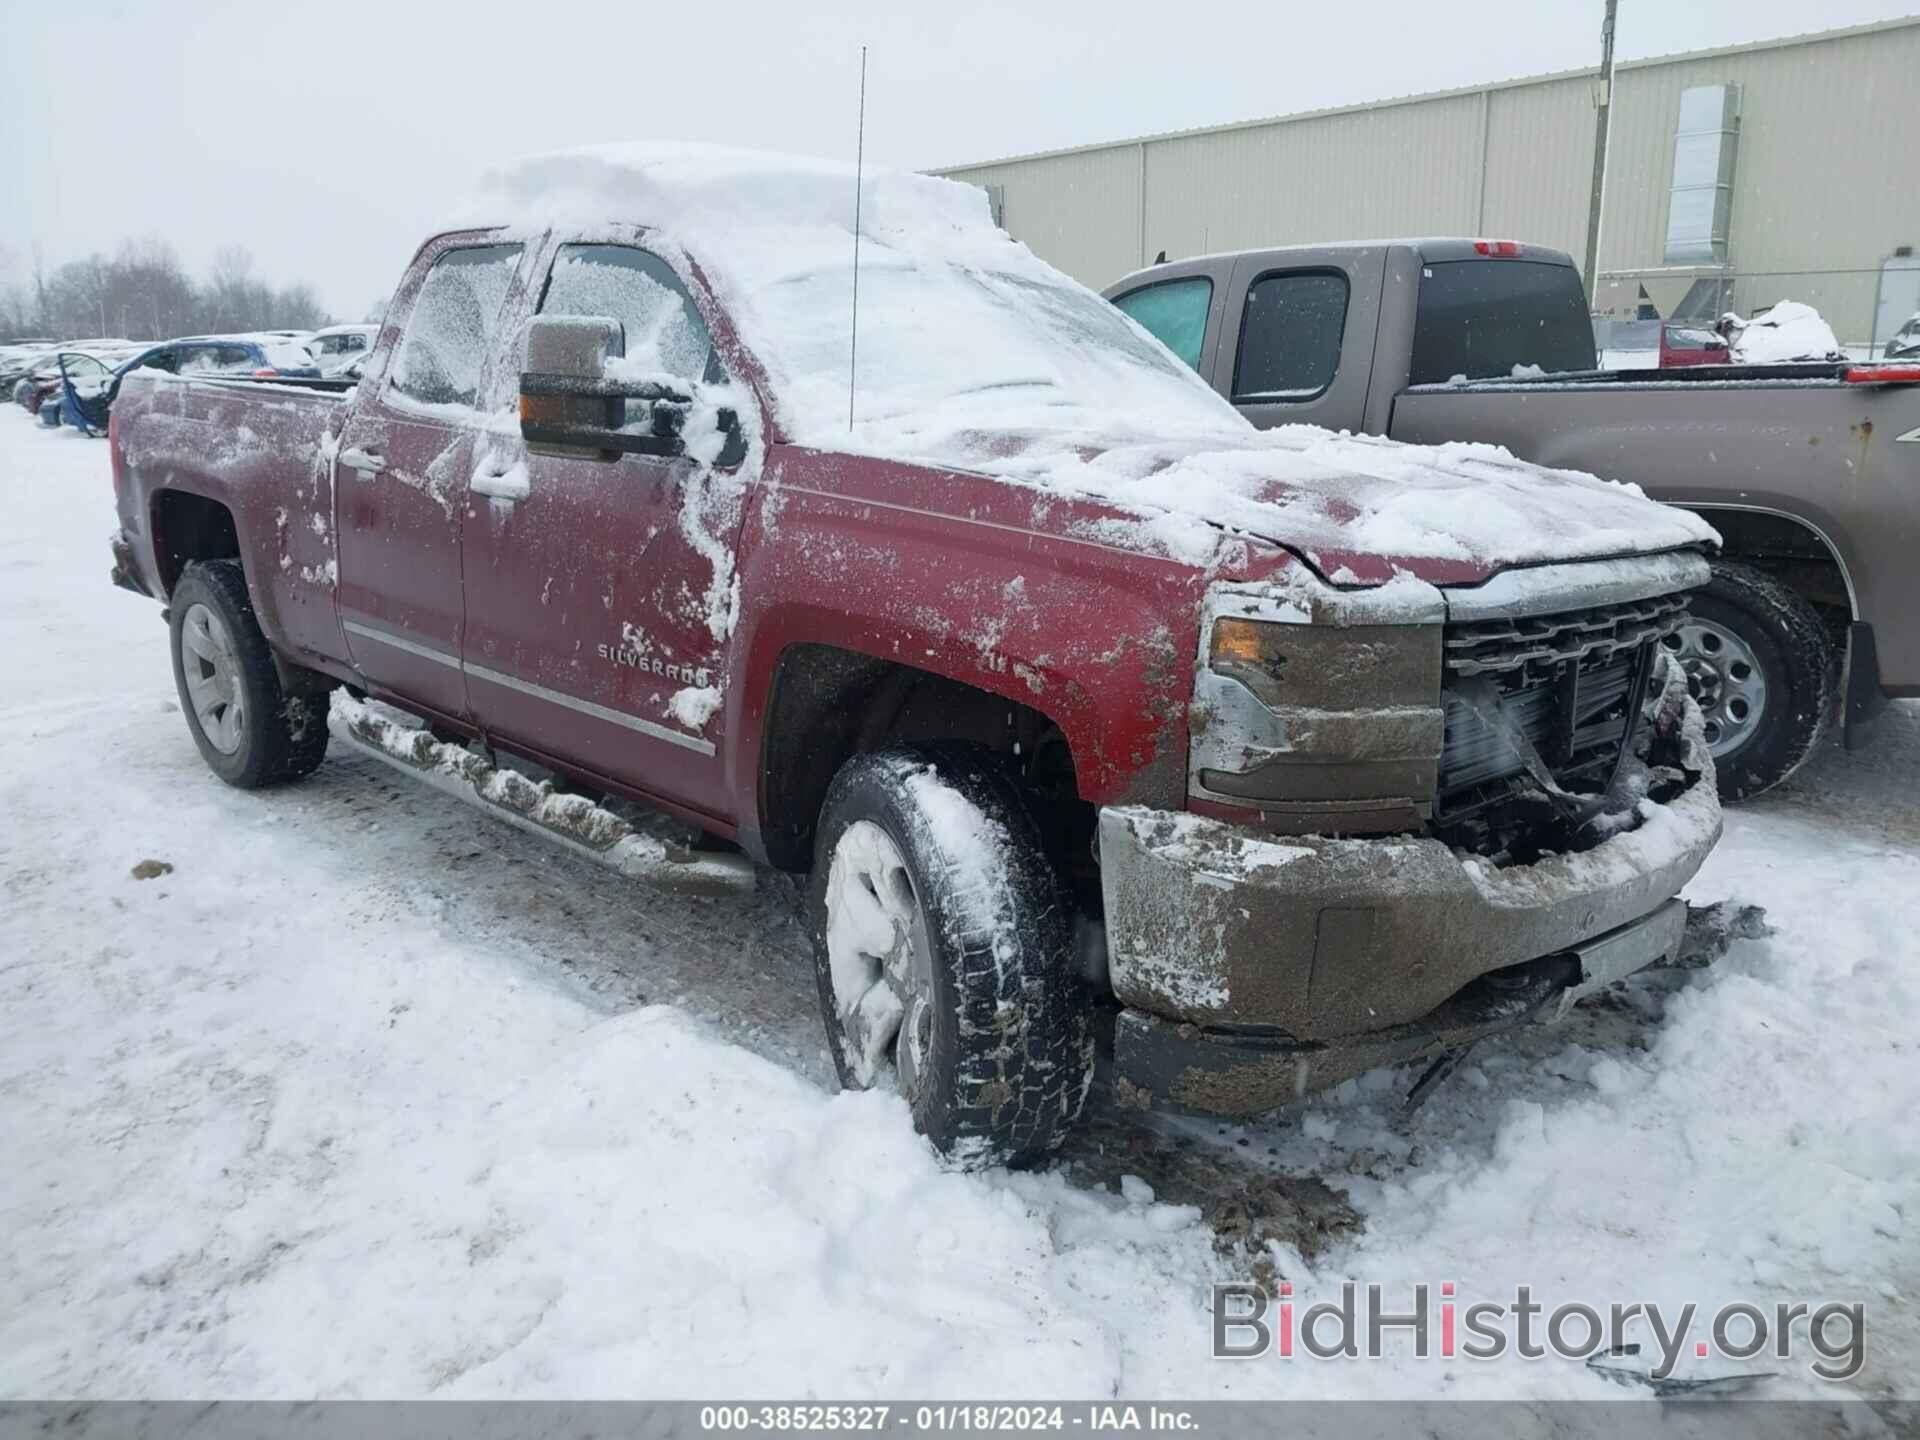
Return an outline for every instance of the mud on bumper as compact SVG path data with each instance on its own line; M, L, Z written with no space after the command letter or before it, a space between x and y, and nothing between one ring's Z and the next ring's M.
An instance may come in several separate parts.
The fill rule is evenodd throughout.
M1418 1058L1511 1025L1556 1017L1581 996L1671 954L1679 944L1685 908L1670 901L1699 868L1720 834L1722 819L1709 760L1698 780L1665 805L1643 804L1639 825L1584 852L1500 870L1423 837L1269 840L1223 822L1146 808L1110 807L1100 815L1100 847L1112 986L1125 1008L1116 1028L1116 1065L1125 1095L1222 1113L1254 1114L1375 1066Z

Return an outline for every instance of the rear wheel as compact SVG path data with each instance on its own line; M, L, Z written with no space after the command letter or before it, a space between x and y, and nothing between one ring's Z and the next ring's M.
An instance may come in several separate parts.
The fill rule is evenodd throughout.
M821 813L811 891L817 978L829 1044L842 1084L849 1088L895 1087L911 1106L916 1127L943 1153L967 1166L1034 1161L1058 1146L1081 1111L1094 1060L1091 1001L1072 957L1067 906L1020 784L996 756L973 746L900 748L853 757L836 776Z
M1691 597L1689 621L1667 643L1687 674L1690 691L1699 704L1723 799L1738 800L1766 790L1790 776L1815 749L1834 701L1835 685L1830 640L1818 614L1800 595L1766 572L1735 562L1716 562L1710 583Z
M239 788L255 788L299 779L312 771L324 759L328 738L324 695L285 693L270 649L256 621L240 561L225 560L190 564L170 596L171 649L178 694L193 739L208 767L224 781Z

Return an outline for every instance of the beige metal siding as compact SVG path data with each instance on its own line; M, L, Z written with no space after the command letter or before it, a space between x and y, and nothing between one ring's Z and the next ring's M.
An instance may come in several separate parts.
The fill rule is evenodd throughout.
M1251 246L1443 233L1513 237L1583 255L1593 139L1595 77L1577 73L944 171L977 183L1004 186L1006 228L1085 284L1103 286L1164 249L1173 257ZM1679 92L1688 85L1735 82L1743 87L1743 120L1732 210L1731 259L1743 311L1788 295L1820 305L1847 338L1858 338L1871 307L1872 271L1897 244L1920 244L1920 186L1912 183L1920 70L1920 19L1831 34L1622 65L1617 73L1600 269L1630 276L1661 269Z
M1509 238L1563 250L1582 261L1592 173L1595 115L1593 77L1581 76L1487 92L1489 119L1485 177L1485 203L1479 221L1461 232Z
M1470 230L1475 222L1483 103L1469 96L1208 135L1165 139L1147 144L1146 247L1151 254L1164 248L1172 256L1319 240ZM1105 284L1118 276L1106 275L1089 282Z
M1679 93L1689 86L1735 82L1742 86L1742 116L1732 212L1730 261L1736 271L1807 271L1832 267L1842 257L1875 261L1896 243L1920 243L1920 188L1909 181L1920 169L1912 151L1920 125L1920 25L1785 47L1633 67L1620 72L1611 136L1601 269L1637 269L1661 266Z
M947 172L950 177L983 186L1004 186L1003 227L1042 257L1084 283L1096 285L1140 266L1140 151L1136 145L1070 153L1058 156Z

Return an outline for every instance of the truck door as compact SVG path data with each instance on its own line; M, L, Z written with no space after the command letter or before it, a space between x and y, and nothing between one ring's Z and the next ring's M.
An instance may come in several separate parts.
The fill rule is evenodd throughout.
M448 717L467 715L466 686L459 667L463 622L460 550L472 451L500 321L524 257L522 246L472 234L434 241L414 268L411 293L402 291L391 318L337 446L335 477L339 612L354 663L372 684Z
M1230 325L1215 372L1215 386L1256 425L1263 428L1294 423L1357 431L1362 427L1378 312L1383 249L1316 258L1311 252L1290 251L1283 257L1246 256L1236 262L1228 288L1226 311Z
M732 600L732 565L745 479L729 455L710 466L690 458L529 452L519 439L486 436L476 454L465 528L466 669L473 713L487 734L707 814L724 812L716 746ZM557 248L537 312L614 318L624 325L627 364L692 384L726 383L710 333L685 283L667 262L638 243L564 243Z

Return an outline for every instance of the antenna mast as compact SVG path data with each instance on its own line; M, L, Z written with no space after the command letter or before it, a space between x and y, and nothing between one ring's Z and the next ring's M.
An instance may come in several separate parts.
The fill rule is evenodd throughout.
M867 48L864 44L861 48L856 176L856 198L853 257L853 301L850 352L849 397L849 432L854 428L854 401L857 365L858 286L864 150L864 106Z

